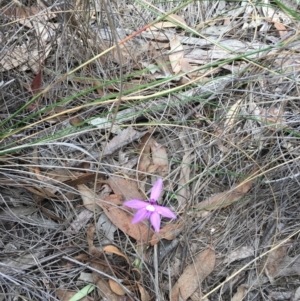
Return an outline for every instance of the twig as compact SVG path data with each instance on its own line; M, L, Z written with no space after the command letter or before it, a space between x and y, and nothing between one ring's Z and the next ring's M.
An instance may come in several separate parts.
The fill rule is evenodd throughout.
M154 253L153 257L154 261L153 262L155 274L155 289L156 297L156 301L160 301L159 285L158 272L158 259L157 244L155 244L154 247Z

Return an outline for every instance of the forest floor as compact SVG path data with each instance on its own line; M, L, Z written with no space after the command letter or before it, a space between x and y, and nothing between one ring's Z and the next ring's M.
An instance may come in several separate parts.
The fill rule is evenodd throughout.
M0 6L0 289L0 300L105 300L114 301L251 300L300 301L300 143L300 106L299 97L300 53L300 0L250 1L148 1L19 0L2 0ZM159 233L153 230L153 218L132 224L136 210L123 205L124 201L137 200L149 201L152 185L161 178L164 188L152 190L152 200L174 212L176 219L162 218Z

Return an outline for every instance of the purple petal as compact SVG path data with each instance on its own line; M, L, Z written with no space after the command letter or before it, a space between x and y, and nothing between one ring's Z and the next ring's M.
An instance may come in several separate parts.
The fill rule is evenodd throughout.
M132 199L134 200L131 200L123 202L123 205L130 208L139 209L145 208L145 207L150 204L147 202L142 201L137 199Z
M168 208L163 206L155 205L154 206L156 210L156 212L165 217L172 219L176 219L176 215Z
M154 184L151 190L150 199L150 200L157 201L159 198L161 194L163 185L163 182L161 178L159 178Z
M149 212L144 208L142 209L140 209L136 212L132 221L132 224L135 224L147 218L149 218Z
M150 217L150 221L155 231L158 232L160 231L160 227L161 221L160 216L156 211L152 213Z

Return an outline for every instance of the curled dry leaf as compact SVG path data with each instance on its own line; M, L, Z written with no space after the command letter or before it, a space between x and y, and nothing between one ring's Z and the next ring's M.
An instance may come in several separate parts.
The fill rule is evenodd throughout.
M201 282L213 271L215 264L215 251L209 248L195 256L193 262L185 268L182 274L176 283L173 287L171 293L171 301L179 301L181 297L181 299L185 301L195 292Z
M103 249L104 252L107 252L115 254L124 258L129 265L129 260L127 256L116 247L112 245L108 245L109 246L105 246Z
M161 239L172 240L176 238L182 230L184 223L182 222L180 222L176 224L169 224L162 228L159 232L160 233L154 233L150 241L150 245L152 245L152 246L158 243Z
M113 292L118 295L120 296L124 296L126 293L120 284L119 284L111 279L109 279L109 285L112 291Z

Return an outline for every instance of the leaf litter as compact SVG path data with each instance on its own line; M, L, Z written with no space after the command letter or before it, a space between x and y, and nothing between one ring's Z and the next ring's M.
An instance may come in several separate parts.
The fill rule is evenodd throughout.
M266 277L255 273L257 266L247 267L246 262L266 247L263 237L271 234L274 246L296 229L297 221L298 127L297 88L295 84L299 72L296 34L297 20L289 11L268 0L259 4L219 2L192 3L138 33L131 12L136 16L144 15L145 24L149 24L158 17L160 8L153 6L151 13L137 5L120 2L114 12L115 30L97 19L106 13L97 4L85 14L86 7L79 2L72 9L72 16L57 4L15 8L15 2L8 6L1 4L1 20L5 25L3 54L0 59L5 85L1 85L4 103L1 117L11 125L23 123L26 128L12 128L1 139L2 146L10 149L1 161L1 215L3 219L1 229L1 265L5 265L3 283L10 297L17 291L23 298L46 300L51 298L48 292L75 292L86 286L76 275L92 266L95 270L93 283L98 286L91 297L113 300L152 299L170 300L170 293L181 299L199 300L204 293L213 300L212 292L222 280L226 279L217 293L225 300L259 299L261 290L275 300L297 298L297 287L291 280L293 276L299 276L299 247L294 236L289 247L273 249L262 264ZM124 208L123 201L133 198L145 199L144 190L160 175L166 184L162 203L178 209L179 220L165 225L158 234L150 232L147 224L131 225L134 212ZM25 92L44 92L38 102L13 116L26 102L26 96L10 78L17 78ZM122 90L118 78L120 69L129 74L129 81L125 78L117 122L112 124L117 93ZM42 140L61 139L81 148L76 151L40 143ZM120 41L120 58L116 50L89 61L92 57ZM164 260L152 261L154 248L164 246ZM81 239L90 223L98 226L91 238ZM213 245L219 257L208 255L207 262L199 255L209 251L207 245ZM288 220L287 227L268 232L269 223L281 223ZM60 251L79 261L72 265L63 264ZM297 3L284 0L283 4L297 12ZM38 141L41 152L38 157L31 147ZM227 280L241 267L245 267L233 281ZM256 164L261 172L253 176L250 171ZM65 78L72 68L90 61ZM53 269L59 269L59 281L53 278ZM275 294L278 287L286 289L281 296ZM40 107L47 110L30 117ZM171 4L166 4L164 13L171 11ZM193 281L184 280L185 275L193 275ZM205 211L207 216L199 218L198 211ZM61 32L62 19L68 21ZM182 139L176 134L184 128ZM21 290L15 286L25 282ZM31 285L36 283L33 297ZM288 285L281 280L288 276ZM159 274L159 281L151 276ZM256 278L261 282L257 290ZM113 79L108 84L103 79ZM21 188L26 191L17 195ZM14 257L14 262L5 259ZM139 71L132 75L130 70ZM103 149L105 139L107 147Z

